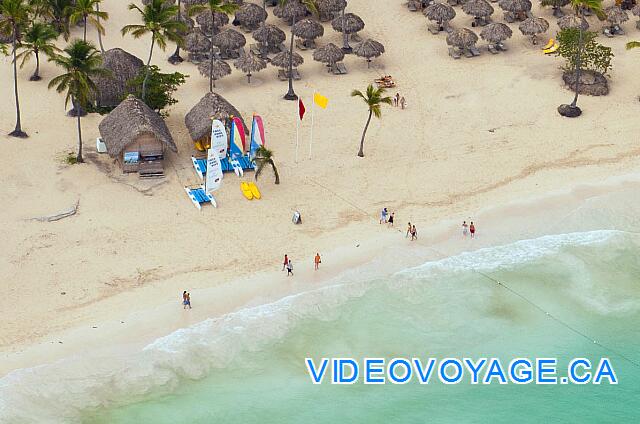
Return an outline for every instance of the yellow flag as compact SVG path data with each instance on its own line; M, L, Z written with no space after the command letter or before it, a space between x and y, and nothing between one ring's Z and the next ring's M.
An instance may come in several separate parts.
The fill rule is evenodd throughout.
M328 104L328 98L318 93L314 93L313 101L316 102L314 103L325 110Z

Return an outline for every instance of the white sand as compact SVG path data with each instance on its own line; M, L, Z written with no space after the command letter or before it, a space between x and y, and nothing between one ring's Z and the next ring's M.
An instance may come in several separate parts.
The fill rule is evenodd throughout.
M217 196L220 206L196 211L181 187L197 181L189 159L193 149L182 117L208 89L208 83L190 62L174 67L165 61L174 48L157 52L153 62L167 71L175 69L192 76L177 94L180 102L172 108L168 123L180 153L169 155L164 182L141 181L135 176L122 176L107 157L94 153L99 114L83 118L87 165L65 166L61 158L76 147L75 120L65 117L62 96L45 88L49 79L60 71L48 63L42 63L43 82L28 82L33 62L19 72L23 127L31 136L25 140L6 137L15 124L10 60L5 59L0 68L3 101L0 107L0 197L5 203L0 212L0 279L3 295L0 301L0 350L6 357L35 343L58 343L55 334L74 328L86 329L173 301L186 289L198 292L258 271L273 271L277 282L223 291L206 313L221 313L297 290L295 279L287 280L279 272L282 255L289 252L299 270L311 267L315 251L325 254L322 272L336 262L347 267L353 259L333 249L360 244L370 252L384 252L382 241L394 234L374 223L382 206L395 210L398 227L414 221L419 229L444 220L472 219L480 209L638 170L638 106L637 52L623 50L628 37L599 40L613 48L615 55L610 94L604 98L579 98L585 116L574 120L560 118L555 107L571 100L573 94L561 87L560 59L546 57L514 28L509 53L454 61L448 57L444 37L427 33L425 17L408 11L402 2L351 0L349 10L359 14L367 24L363 33L384 43L388 52L368 70L363 59L347 57L348 76L330 76L307 50L296 90L309 103L314 88L330 98L329 110L316 112L314 159L306 160L310 120L302 122L301 162L294 164L295 103L281 100L287 85L276 80L274 67L258 73L251 87L239 71L217 83L217 89L248 118L256 111L265 119L268 144L275 152L283 184L274 186L269 172L261 179L262 201L249 203L241 196L236 177L229 177ZM382 121L372 120L363 160L355 156L366 113L363 103L348 96L353 87L362 89L381 74L392 74L410 106L405 111L384 107ZM118 28L139 18L119 1L105 0L103 9L110 13L104 47L122 47L144 59L150 40L120 37ZM78 215L53 223L41 223L28 218L57 213L81 199ZM201 311L187 317L180 311L166 328L189 324L206 316ZM322 42L341 43L341 36L327 26ZM295 208L303 213L304 225L292 226L290 219ZM454 25L468 27L471 19L459 10ZM630 21L623 26L632 36L639 33ZM535 13L554 22L550 9L541 11ZM479 221L479 231L492 231Z

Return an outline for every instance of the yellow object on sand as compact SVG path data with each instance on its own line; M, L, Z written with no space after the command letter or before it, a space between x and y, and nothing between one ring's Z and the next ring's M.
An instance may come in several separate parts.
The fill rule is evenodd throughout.
M241 182L240 187L243 194L248 200L252 200L254 196L253 195L252 191L248 183L246 182Z
M555 43L552 47L544 50L543 51L544 54L549 54L553 53L557 51L559 47L559 44L557 43Z
M543 47L540 49L545 50L550 49L555 43L555 42L554 38L550 38L547 44Z
M248 184L252 194L255 199L259 199L261 198L261 194L257 186L254 182L251 182Z
M203 152L207 150L200 141L196 141L195 143L195 147L198 151Z

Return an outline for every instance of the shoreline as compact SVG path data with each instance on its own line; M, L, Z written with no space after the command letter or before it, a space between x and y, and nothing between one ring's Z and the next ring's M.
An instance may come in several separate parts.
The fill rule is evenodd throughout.
M366 278L367 272L373 277L381 277L408 267L470 251L548 234L590 230L587 228L562 228L562 213L572 213L592 198L618 190L640 186L640 174L634 173L611 177L598 183L578 183L571 189L554 191L544 195L479 210L474 219L479 223L478 237L475 241L465 240L462 244L458 221L444 220L428 228L419 229L419 242L410 242L397 232L398 228L381 235L365 235L357 245L343 246L322 254L324 261L320 272L313 272L311 260L304 267L302 261L294 262L296 275L292 278L283 277L281 271L258 271L205 288L191 290L194 309L183 311L178 298L181 291L175 290L175 300L168 301L164 298L155 298L155 305L129 313L122 317L105 320L96 319L94 325L78 327L47 335L48 340L20 346L21 350L1 353L0 379L15 370L53 362L77 355L90 356L94 353L112 350L120 352L138 350L157 339L210 318L217 318L249 308L267 304L311 290L328 286L346 278ZM135 291L127 291L104 301L125 306L136 296ZM210 272L193 272L190 278L203 280ZM185 276L179 275L163 282L163 286L172 285ZM521 225L528 221L543 222L542 226ZM544 225L545 215L555 223L551 226ZM380 246L384 246L384 253L379 252Z

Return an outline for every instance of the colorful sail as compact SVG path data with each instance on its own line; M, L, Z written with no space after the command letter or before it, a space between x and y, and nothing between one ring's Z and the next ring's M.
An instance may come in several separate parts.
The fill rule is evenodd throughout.
M231 158L236 159L244 155L245 147L245 137L244 130L241 119L235 116L232 120L230 135L230 154Z
M251 135L250 154L250 159L254 159L257 151L260 146L265 146L266 141L264 132L264 128L262 118L258 115L254 115L253 118Z
M225 158L227 154L227 146L228 144L227 135L224 124L219 120L212 120L211 142L211 146L210 148L217 152L219 158Z

